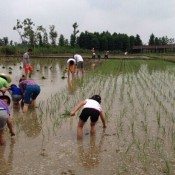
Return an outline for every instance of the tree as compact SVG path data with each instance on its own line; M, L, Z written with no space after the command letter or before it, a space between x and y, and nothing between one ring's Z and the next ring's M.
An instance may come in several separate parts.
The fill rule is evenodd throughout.
M48 46L49 44L48 37L48 35L45 29L43 36L43 44L44 46Z
M38 45L41 46L43 46L43 41L44 33L47 31L45 30L47 29L43 28L42 24L41 26L38 26L37 29L36 33Z
M68 46L69 44L69 43L68 39L65 39L65 46Z
M3 39L0 39L0 46L3 46L4 44L4 43Z
M135 40L135 45L138 46L142 46L143 44L142 45L142 40L141 40L139 35L137 33Z
M4 38L0 39L0 46L5 46L9 44L8 37L2 37Z
M11 39L10 43L11 47L13 45L13 41Z
M23 29L23 26L21 22L19 22L21 21L17 19L17 23L16 26L13 27L13 30L16 30L20 36L22 43L24 42L24 37L21 30Z
M108 50L113 50L113 39L110 33L107 31L106 33L105 31L105 35L107 39L108 47L107 46Z
M105 34L101 34L103 35L100 37L100 50L105 51L103 50L108 50L108 40L106 35Z
M63 35L61 34L59 38L59 46L64 46L65 44L65 39Z
M75 46L77 43L77 37L76 36L79 32L79 30L77 30L78 26L76 21L72 26L73 28L73 34L71 34L70 41L70 43L72 47L76 47Z
M33 29L33 25L34 26L36 25L30 20L32 19L27 18L22 21L24 22L19 22L21 21L17 19L17 23L16 26L13 27L13 30L16 30L19 34L21 38L23 44L24 43L28 43L32 45L35 45L35 41L36 41L35 37L35 33Z
M114 48L113 46L114 50L121 50L123 46L122 45L120 34L114 33L113 32L112 38L113 36L114 44Z
M100 43L97 35L92 35L91 44L91 48L95 48L97 51L100 47Z
M75 45L75 36L72 34L71 33L70 40L70 44L73 48Z
M85 31L85 33L81 32L80 36L78 37L77 38L77 44L78 44L80 48L88 49L92 49L93 46L91 44L93 34L88 32L89 31Z
M175 42L174 38L170 38L168 42L168 44L173 44Z
M155 37L155 45L157 46L161 45L161 40L157 37Z
M56 45L56 39L58 35L56 30L55 32L55 27L56 26L52 25L50 27L49 37L50 35L51 43L52 45Z
M4 45L8 45L9 41L8 42L8 37L3 37Z
M22 21L24 31L23 35L25 39L26 38L28 40L29 44L34 45L35 45L35 33L33 29L33 25L34 26L36 25L30 20L32 19L27 18L25 19L24 19L23 23Z
M124 34L122 35L123 49L121 50L126 51L128 51L130 48L130 41L128 35Z
M135 46L135 37L134 36L130 36L129 38L130 44L130 49L134 48L132 47Z
M150 46L154 46L155 44L155 38L154 34L152 34L150 35L149 44Z

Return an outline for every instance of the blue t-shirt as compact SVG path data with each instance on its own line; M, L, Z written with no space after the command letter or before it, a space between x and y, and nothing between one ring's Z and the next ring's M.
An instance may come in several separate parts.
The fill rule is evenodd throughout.
M13 86L11 87L12 95L22 95L22 92L20 88Z

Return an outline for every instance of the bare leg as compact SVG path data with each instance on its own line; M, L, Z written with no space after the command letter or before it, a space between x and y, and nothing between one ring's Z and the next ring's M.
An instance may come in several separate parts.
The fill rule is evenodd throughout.
M6 143L5 136L4 135L4 131L2 129L0 132L0 145L5 145Z
M7 121L7 125L9 129L9 131L12 137L13 135L14 137L15 133L13 130L13 126L12 122L10 118L8 118Z
M14 101L13 106L16 110L17 109L19 108L19 102L17 102L15 103Z
M24 113L28 111L28 107L29 105L25 103L24 102L23 111Z
M32 72L31 70L29 73L29 78L31 78Z
M83 130L84 122L81 120L79 120L77 128L77 139L80 140L83 138Z
M28 71L26 67L24 67L24 78L26 78L27 80Z
M91 135L95 135L96 129L95 123L90 122L92 123L90 124L91 126Z
M36 105L36 100L32 100L31 104L34 108Z

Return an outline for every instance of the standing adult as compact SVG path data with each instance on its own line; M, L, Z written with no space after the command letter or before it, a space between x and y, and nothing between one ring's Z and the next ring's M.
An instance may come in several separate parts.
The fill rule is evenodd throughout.
M83 75L84 71L84 61L81 55L77 54L75 54L74 57L75 61L76 59L77 69L77 76L79 72L80 70Z
M30 78L33 70L33 69L31 65L29 60L29 56L32 52L32 49L28 49L27 52L24 53L23 58L23 67L25 76L27 79L28 75Z
M22 100L24 101L23 112L27 112L28 110L29 103L30 105L31 103L34 107L36 104L36 99L40 92L40 86L34 81L30 79L21 78L19 81L19 87L21 90L23 94L24 99Z
M109 55L109 50L108 52L107 50L104 56L105 60L106 59L110 58L108 57Z
M92 59L95 59L96 57L95 49L93 47L91 51L92 51Z

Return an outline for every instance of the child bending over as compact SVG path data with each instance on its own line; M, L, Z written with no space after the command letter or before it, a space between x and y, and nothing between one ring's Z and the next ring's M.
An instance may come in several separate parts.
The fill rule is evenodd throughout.
M81 102L76 106L75 107L71 112L71 116L74 116L77 110L78 111L83 105L83 109L79 117L79 120L77 128L77 139L80 140L82 139L83 135L83 127L85 123L88 119L90 116L91 124L90 122L91 130L91 135L94 135L96 130L96 122L98 121L99 115L104 127L102 128L106 128L106 125L103 112L102 111L101 104L100 106L101 101L101 97L98 95L97 95L92 96L92 97Z

